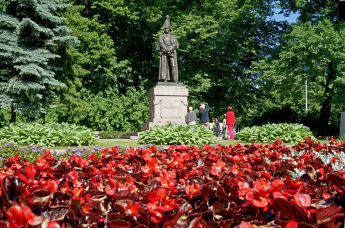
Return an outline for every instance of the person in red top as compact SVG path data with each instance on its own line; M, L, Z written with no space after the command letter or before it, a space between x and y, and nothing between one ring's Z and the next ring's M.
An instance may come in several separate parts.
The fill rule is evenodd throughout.
M235 118L235 114L232 107L230 106L228 106L226 116L226 124L227 124L230 136L230 140L234 140L234 133L233 129L236 121Z

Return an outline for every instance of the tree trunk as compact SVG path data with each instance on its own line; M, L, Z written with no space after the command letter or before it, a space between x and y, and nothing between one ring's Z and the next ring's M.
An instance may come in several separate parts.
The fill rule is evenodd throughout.
M10 123L12 123L16 122L16 114L15 110L13 106L11 106L11 116Z
M42 112L41 115L42 123L45 124L46 123L45 116L46 118L46 113L44 112Z
M327 134L328 122L330 117L331 107L331 97L325 97L327 98L323 101L322 106L320 113L319 120L319 129L318 131L319 135L326 136Z
M341 21L345 21L345 1L343 0L338 0L339 7L338 11L339 9L338 16L340 23Z
M84 3L85 7L84 11L87 16L90 17L90 1L89 0L85 0Z
M324 86L324 90L325 98L323 102L322 101L322 106L319 117L319 127L318 134L323 135L327 135L328 126L328 122L330 117L331 109L331 102L334 96L334 86L330 87L331 83L332 84L336 77L336 73L333 68L333 64L329 62L328 69L328 74L325 85Z

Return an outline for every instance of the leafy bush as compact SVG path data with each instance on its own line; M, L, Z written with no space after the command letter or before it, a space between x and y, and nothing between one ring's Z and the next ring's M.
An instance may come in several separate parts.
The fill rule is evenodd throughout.
M83 94L81 97L71 108L63 105L59 105L58 108L51 109L47 115L47 119L51 122L66 122L86 126L94 130L101 131L116 131L133 132L139 130L148 117L148 100L147 91L143 89L128 89L127 93L123 95L119 95L115 93L108 94L105 98L103 94L94 95L88 94Z
M0 127L1 127L5 126L7 121L6 120L4 112L1 110L0 111Z
M238 140L250 142L251 141L255 141L259 142L266 143L274 141L278 138L286 143L299 142L303 141L307 137L315 139L312 133L309 128L300 124L293 124L284 123L280 124L268 124L261 126L256 126L242 129L239 133L235 134Z
M99 134L99 138L102 139L117 139L126 134L125 132L119 131L100 131Z
M140 133L139 143L153 144L162 145L171 145L175 144L177 145L184 144L188 145L195 144L193 145L206 144L215 144L217 141L212 130L200 125L188 126L190 125L175 125L170 124L162 126L156 126L146 131Z
M338 140L345 141L345 135L344 135L338 138L340 139Z
M73 146L90 145L96 143L96 138L94 133L92 130L82 126L78 126L73 124L61 123L62 124L54 123L42 124L36 123L26 124L20 123L16 123L4 128L0 129L0 144L9 143L11 142L20 145L31 145L54 146Z

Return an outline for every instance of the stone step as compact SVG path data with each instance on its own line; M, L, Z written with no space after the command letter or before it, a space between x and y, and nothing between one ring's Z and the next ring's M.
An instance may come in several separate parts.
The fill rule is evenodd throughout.
M130 132L126 135L133 136L139 136L140 132Z
M133 140L139 140L139 136L130 136L130 139Z
M124 139L137 140L139 139L139 136L133 135L124 135L126 136L121 136L120 139Z

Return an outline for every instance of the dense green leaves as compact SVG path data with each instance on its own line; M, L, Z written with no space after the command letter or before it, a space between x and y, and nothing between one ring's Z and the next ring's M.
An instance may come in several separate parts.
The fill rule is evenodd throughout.
M178 145L183 144L188 145L215 144L217 141L213 131L201 125L175 125L169 124L164 126L156 126L146 131L140 133L139 143L149 144L164 145Z
M303 142L306 137L314 139L313 135L309 128L300 124L290 124L285 123L281 124L268 124L261 126L256 126L242 129L239 133L236 134L237 139L248 142L256 141L257 142L267 143L272 142L279 138L281 140L285 143L290 143Z
M282 47L277 57L272 58L262 61L256 65L256 69L262 74L263 89L266 91L272 91L271 95L275 97L277 102L293 105L297 113L303 113L305 102L303 98L305 93L305 80L308 84L308 100L310 104L309 111L314 112L318 112L319 124L318 132L325 135L331 115L331 106L343 105L345 82L345 43L343 39L345 33L345 29L335 29L334 25L328 20L324 20L314 25L307 23L294 26L292 32L285 36L286 42ZM339 115L340 110L335 109L334 115Z
M272 13L269 2L223 0L221 1L204 1L200 4L190 3L194 6L190 8L188 13L177 16L173 31L179 37L180 47L177 54L181 57L180 71L181 79L190 89L190 100L194 106L205 100L210 104L217 115L222 114L230 103L241 113L245 110L247 105L253 102L253 96L256 90L253 83L255 79L250 75L246 73L252 62L267 54L277 43L277 38L283 25L277 22L267 21L267 19Z
M316 22L327 18L333 21L339 20L339 7L344 2L341 0L320 0L316 1L298 0L279 0L281 8L287 13L291 12L296 12L300 14L299 20L304 23L307 22Z
M0 107L12 107L12 117L11 121L15 121L15 114L16 110L30 109L44 112L45 107L51 104L54 97L51 87L56 87L64 85L55 78L55 73L61 65L54 64L54 60L60 57L58 54L58 50L77 43L76 39L69 35L70 31L64 24L64 18L58 16L55 14L68 6L59 0L49 1L38 1L32 0L26 1L14 0L12 1L7 1L5 12L1 12L0 17L0 85Z
M5 127L0 130L0 144L8 143L12 142L18 145L30 145L53 146L71 146L92 145L96 142L96 138L94 132L90 129L83 127L64 123L60 124L55 123L43 124L33 123L35 124L28 124L16 123L9 126Z
M145 122L148 117L148 99L146 91L142 89L135 90L130 88L129 87L127 93L123 95L118 95L114 93L105 93L105 96L101 93L95 95L85 91L81 94L81 98L78 103L75 103L70 107L62 105L48 113L48 118L55 122L63 122L65 121L76 124L86 126L95 130L112 130L114 129L125 132L136 131L141 128L141 125Z

